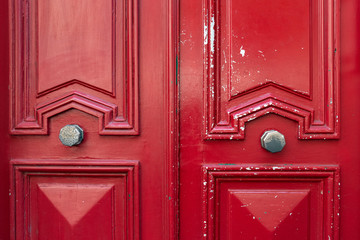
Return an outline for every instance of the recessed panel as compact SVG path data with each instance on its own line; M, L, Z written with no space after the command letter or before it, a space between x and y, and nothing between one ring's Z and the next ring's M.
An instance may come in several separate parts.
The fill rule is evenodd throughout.
M38 0L38 37L38 91L42 92L56 86L75 79L97 87L112 93L112 59L113 49L112 42L113 24L112 1L92 0L79 0L75 1L69 0Z
M10 118L11 133L25 135L48 135L48 128L49 118L73 108L99 118L99 135L138 135L138 68L137 53L138 49L137 20L137 0L109 0L105 1L97 0L48 0L18 1L12 0L10 6L12 18L11 24L11 42L10 91L11 97L10 107L11 111Z
M134 240L138 239L138 174L136 161L110 161L106 160L98 161L55 161L12 160L13 171L12 206L13 222L11 223L15 239L47 239L50 235L53 240L77 239L125 239Z
M203 182L204 190L203 201L205 205L204 212L203 239L212 240L261 239L271 239L286 240L290 239L299 240L307 239L312 240L329 238L338 239L338 209L339 205L338 172L336 166L296 166L292 167L280 166L263 166L257 165L252 167L239 165L225 166L205 165Z
M298 92L306 95L310 95L310 19L311 13L309 1L297 0L276 0L271 2L271 4L266 4L262 1L244 0L239 1L230 0L226 1L221 1L221 10L222 16L226 16L221 24L222 36L221 49L229 54L223 54L222 63L228 66L223 71L225 78L228 73L230 84L230 91L232 98L244 92L271 82L288 88L292 91Z
M260 0L242 0L238 1L230 0L206 0L204 6L204 79L205 139L244 139L246 123L268 114L277 114L294 121L298 122L298 139L339 139L339 90L338 86L339 72L338 39L339 33L337 16L339 11L336 1L332 0L323 1L319 0L275 0L268 4Z

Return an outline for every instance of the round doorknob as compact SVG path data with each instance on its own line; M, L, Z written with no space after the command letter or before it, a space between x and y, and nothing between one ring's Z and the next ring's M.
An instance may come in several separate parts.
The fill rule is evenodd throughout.
M81 127L77 125L66 125L60 130L59 134L59 138L62 143L66 146L73 146L77 145L81 143L83 139L84 133Z
M284 135L279 132L275 130L267 130L269 131L265 131L261 138L261 146L270 152L274 153L282 151L282 150L286 144Z

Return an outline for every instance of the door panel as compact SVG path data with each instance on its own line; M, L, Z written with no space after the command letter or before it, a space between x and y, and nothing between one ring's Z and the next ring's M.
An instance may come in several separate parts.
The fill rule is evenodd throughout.
M16 203L11 208L15 210L12 217L16 227L13 239L48 239L50 235L52 239L139 239L139 184L138 161L92 160L79 161L65 160L12 160L13 187L11 192Z
M360 239L360 232L357 226L360 220L358 215L360 196L357 184L360 180L357 173L360 169L359 159L358 92L360 88L359 52L358 38L359 4L356 0L334 1L271 1L251 1L211 0L197 1L185 0L180 2L180 210L180 239L281 239ZM273 129L284 135L286 144L280 152L272 153L263 148L261 139L264 133Z
M270 113L283 116L299 123L299 138L304 139L311 138L318 139L338 137L338 73L339 67L337 50L338 46L338 8L333 1L293 1L290 5L288 1L278 0L268 6L260 1L205 1L204 34L205 68L204 73L206 80L204 88L206 105L206 139L244 139L245 123ZM324 13L324 9L330 10Z
M12 134L33 135L48 134L48 119L55 115L70 109L77 109L99 118L99 134L104 135L138 135L138 46L137 1L108 1L104 3L100 1L40 1L20 2L15 1L11 10L14 17L12 41L16 44L11 48L13 65L11 69L11 104L12 108L11 129Z
M338 215L339 175L337 167L308 167L291 165L287 167L265 166L259 164L247 165L239 165L205 164L202 169L204 173L203 180L203 205L204 212L203 233L204 239L293 239L323 239L327 237L338 240Z
M0 239L174 239L176 230L176 137L175 112L176 102L175 60L176 44L175 9L172 2L164 1L109 0L51 1L44 0L28 1L11 0L0 3L2 25L1 32L11 41L0 39L5 48L1 44L1 52L6 64L1 63L1 105L4 117L1 121L1 137L5 139L1 149L0 208ZM64 126L78 124L84 130L84 137L79 145L67 147L59 139L59 132Z
M0 1L1 36L0 41L0 74L0 108L3 113L0 126L0 239L86 239L93 238L116 239L264 239L360 239L360 190L358 134L360 76L359 15L360 4L357 0L295 1L276 0L270 5L262 1L206 0L202 1L180 0L178 20L175 1L152 0L128 1L32 1ZM67 124L79 124L85 132L83 143L75 147L64 147L58 139L60 129ZM286 145L281 152L271 153L261 147L260 139L265 130L276 130L285 135ZM180 214L177 210L177 85L181 82L180 95ZM177 25L179 19L181 56L177 56ZM178 237L176 220L180 218L180 232Z

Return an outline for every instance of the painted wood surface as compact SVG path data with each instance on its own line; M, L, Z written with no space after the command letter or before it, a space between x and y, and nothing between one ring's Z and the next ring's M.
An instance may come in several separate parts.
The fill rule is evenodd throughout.
M182 0L180 6L180 239L227 240L249 239L278 240L299 239L320 240L351 240L360 238L359 221L359 169L359 98L360 80L358 39L360 35L358 24L359 1L348 1L327 0L323 1L283 0L268 1L254 0L210 0L200 1ZM280 152L272 153L261 147L261 137L267 130L275 130L284 135L286 144Z
M1 35L6 37L0 39L0 74L0 108L3 114L0 124L0 239L151 239L178 239L183 240L204 239L322 239L347 240L360 239L359 149L359 58L359 2L355 0L295 1L275 0L270 7L262 1L205 0L201 1L128 0L120 1L47 1L43 0L29 1L12 0L0 2ZM85 130L84 140L78 147L64 147L58 139L59 129L68 124L78 124ZM285 135L286 145L281 152L272 154L261 147L260 138L265 130L276 130Z
M154 239L175 239L177 234L177 129L175 120L177 111L176 60L176 3L161 1L113 0L48 1L44 0L28 1L13 0L0 3L3 32L6 40L1 40L7 47L1 48L6 64L1 66L2 74L1 90L5 98L3 111L7 113L3 123L8 129L0 136L5 138L1 166L1 180L0 239L143 239L149 236ZM70 124L77 124L84 130L84 138L80 145L70 147L64 146L59 139L59 130ZM7 189L7 195L3 198L3 189Z

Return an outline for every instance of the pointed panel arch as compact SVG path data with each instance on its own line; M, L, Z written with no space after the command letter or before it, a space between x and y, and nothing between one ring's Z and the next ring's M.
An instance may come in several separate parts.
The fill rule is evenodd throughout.
M98 117L100 122L99 134L112 135L138 135L138 99L137 0L113 0L104 2L99 0L83 1L56 0L52 1L39 0L31 1L22 1L12 0L11 5L12 22L11 31L11 38L13 43L10 56L11 67L10 88L11 100L10 133L18 135L27 135L31 134L40 135L48 133L47 118L52 116L54 112L63 112L58 108L68 106L81 110Z
M238 1L228 0L209 0L205 2L204 19L204 103L205 124L204 139L244 139L245 123L269 113L279 114L299 123L298 139L334 139L339 138L339 97L338 22L338 10L336 1L332 0L320 1L291 1L277 0L272 2L271 6L262 4L256 5L255 1L245 0ZM284 8L284 11L278 11L277 8Z

